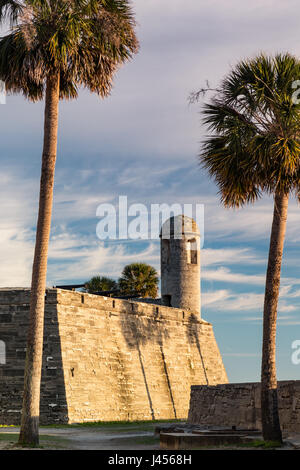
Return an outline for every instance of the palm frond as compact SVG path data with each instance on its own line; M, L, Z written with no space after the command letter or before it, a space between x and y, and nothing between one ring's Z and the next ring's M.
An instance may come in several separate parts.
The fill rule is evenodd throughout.
M24 7L23 2L15 0L0 0L0 24L6 20L9 20L11 26L12 26L17 23L19 16L22 12Z
M203 143L200 155L200 163L218 184L222 202L227 206L239 206L255 200L265 191L272 193L278 189L286 193L294 191L298 194L300 167L300 105L294 102L292 98L294 81L300 76L300 61L287 53L273 57L261 55L254 59L240 62L223 81L216 95L203 109L203 120L210 133Z
M139 45L135 32L135 21L129 0L75 0L69 1L27 0L23 2L18 2L0 0L1 12L15 14L14 19L17 25L11 33L0 40L0 79L5 82L7 91L14 93L22 91L29 99L39 99L43 97L44 84L47 76L59 72L61 77L61 98L77 98L79 86L83 86L103 97L109 96L112 87L114 76L120 65L129 60L138 50ZM20 3L24 6L22 11L17 8ZM26 84L26 74L30 83Z

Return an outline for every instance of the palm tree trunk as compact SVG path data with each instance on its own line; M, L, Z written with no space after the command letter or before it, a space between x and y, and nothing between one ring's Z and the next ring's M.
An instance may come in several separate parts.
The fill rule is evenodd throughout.
M40 187L39 212L37 225L35 250L32 274L29 327L27 342L27 350L25 367L23 404L19 444L23 444L39 445L39 425L40 391L43 350L44 316L45 296L47 269L47 263L52 211L54 179L57 148L59 93L60 84L59 75L48 77L46 87L44 133L44 140Z
M275 195L273 221L271 234L268 265L266 283L264 309L263 339L262 358L261 381L261 400L262 422L263 436L264 440L283 442L280 426L278 407L277 380L276 375L276 332L277 312L280 284L280 279L283 249L285 236L289 196L278 192Z

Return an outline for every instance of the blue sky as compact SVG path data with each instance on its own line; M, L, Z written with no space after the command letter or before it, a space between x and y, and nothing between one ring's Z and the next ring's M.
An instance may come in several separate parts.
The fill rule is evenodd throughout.
M82 90L78 101L61 103L58 159L56 176L54 209L49 262L48 285L84 281L96 274L105 274L117 278L125 264L135 261L149 262L159 269L159 245L157 241L102 244L96 237L96 208L103 202L116 204L120 195L127 195L130 203L201 203L205 205L205 242L202 254L202 317L212 322L230 380L234 382L259 380L264 283L272 212L272 199L265 198L255 205L241 210L226 210L220 205L215 185L198 166L199 143L205 134L200 122L200 105L188 105L188 95L209 81L214 87L238 60L264 51L268 53L283 52L300 53L298 1L255 0L251 2L200 0L134 0L133 4L136 12L141 49L137 57L118 72L112 96L104 101ZM31 104L19 96L8 96L6 106L0 106L1 140L0 207L0 286L29 286L36 219L43 123L43 103ZM300 278L299 274L300 208L292 198L290 204L279 310L278 335L278 379L299 379L300 367L291 363L292 342L300 338Z

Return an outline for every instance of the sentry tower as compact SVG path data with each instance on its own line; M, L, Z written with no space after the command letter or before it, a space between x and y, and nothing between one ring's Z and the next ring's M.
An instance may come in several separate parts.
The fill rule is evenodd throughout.
M192 218L182 215L170 218L163 224L161 232L161 282L162 304L166 306L188 310L194 312L200 316L201 314L200 263L200 231L195 221Z

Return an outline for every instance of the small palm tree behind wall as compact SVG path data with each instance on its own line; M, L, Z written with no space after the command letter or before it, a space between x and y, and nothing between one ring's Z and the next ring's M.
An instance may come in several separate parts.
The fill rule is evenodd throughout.
M120 65L129 60L138 51L138 43L135 33L135 22L129 0L0 0L0 25L8 19L11 25L11 30L6 36L0 39L0 78L5 84L6 92L21 93L30 100L35 101L45 98L44 141L42 160L39 208L34 259L32 275L30 310L30 320L27 349L21 429L19 443L35 445L39 443L39 411L43 340L44 308L48 250L52 209L54 177L57 149L58 113L59 100L77 98L78 89L82 86L104 98L110 94L114 75Z
M282 258L286 226L289 195L293 193L300 199L300 104L293 100L294 82L300 78L300 65L298 60L287 53L273 57L259 56L251 60L240 62L224 79L211 102L203 106L204 122L212 133L204 142L200 157L201 164L213 178L219 187L222 202L227 207L240 207L247 203L253 203L266 193L274 196L274 209L266 281L263 320L263 337L261 379L261 400L263 435L265 440L282 441L278 409L276 366L276 327Z
M110 291L117 291L118 289L118 283L114 280L110 278L103 276L95 276L89 281L85 284L85 286L84 291L91 294L99 292Z
M147 264L143 263L133 263L125 267L119 280L119 285L121 294L124 295L135 296L145 298L147 297L152 298L156 298L158 294L158 288L159 280L157 272L153 267Z

